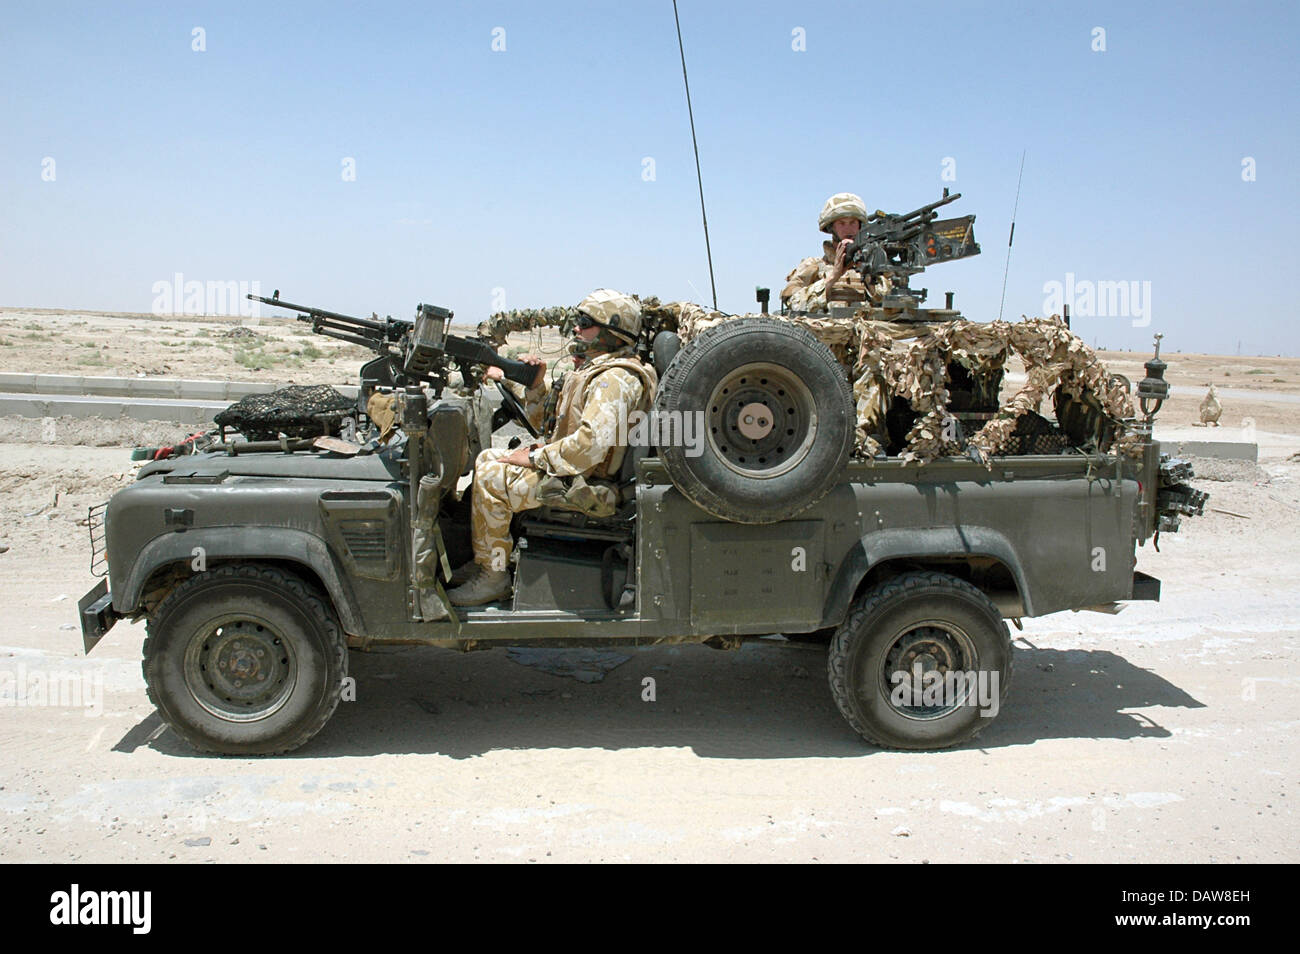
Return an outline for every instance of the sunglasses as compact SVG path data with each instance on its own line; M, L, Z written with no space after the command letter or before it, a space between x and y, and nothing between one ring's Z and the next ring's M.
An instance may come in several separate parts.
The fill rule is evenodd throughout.
M587 315L580 312L577 317L575 322L578 329L583 330L596 326L596 322Z

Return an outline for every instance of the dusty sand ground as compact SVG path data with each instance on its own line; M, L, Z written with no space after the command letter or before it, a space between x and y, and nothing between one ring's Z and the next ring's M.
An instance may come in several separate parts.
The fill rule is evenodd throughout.
M89 658L82 653L74 603L95 582L87 567L85 509L131 477L125 448L32 443L0 442L0 591L7 607L0 633L0 857L9 861L338 861L821 860L1137 862L1141 861L1298 861L1296 805L1300 603L1300 464L1275 457L1255 466L1203 463L1212 505L1243 516L1212 512L1139 552L1139 567L1165 581L1161 604L1132 604L1119 616L1065 613L1027 622L1017 637L1015 681L1006 708L973 744L941 753L880 752L861 743L836 712L826 685L824 651L768 640L728 654L701 647L635 649L601 681L590 684L524 667L501 651L468 654L418 649L350 656L358 691L310 745L286 758L252 760L199 757L162 726L146 697L139 665L143 626L120 623ZM55 370L68 343L50 343L48 365L24 351L0 351L0 370ZM175 376L239 377L237 364L187 364L196 348L165 373ZM356 359L331 367L311 358L295 381L346 380ZM1296 409L1281 393L1256 405L1296 436ZM1256 359L1211 359L1191 377L1238 361L1295 376L1295 363ZM145 434L106 421L98 435L129 445ZM22 697L38 686L66 692L57 706ZM657 701L641 701L645 676L656 679ZM110 349L132 350L117 328ZM95 373L128 373L125 363Z
M205 317L0 308L0 369L40 373L112 376L145 376L195 379L281 381L285 384L355 383L356 368L372 354L362 347L313 333L308 324L296 320L291 312L271 314L272 308L264 306L261 318ZM471 334L472 328L455 325L456 333Z

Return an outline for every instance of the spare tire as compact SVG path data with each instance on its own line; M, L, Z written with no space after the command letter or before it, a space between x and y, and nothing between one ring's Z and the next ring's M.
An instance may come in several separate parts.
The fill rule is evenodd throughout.
M751 317L725 322L702 333L677 354L659 384L655 405L661 442L657 451L677 489L703 510L728 521L750 524L772 523L797 515L823 497L837 481L849 457L853 445L855 413L846 371L825 345L803 326L771 318ZM695 428L675 434L695 435L703 424L703 436L691 442L669 438L676 423L689 417Z

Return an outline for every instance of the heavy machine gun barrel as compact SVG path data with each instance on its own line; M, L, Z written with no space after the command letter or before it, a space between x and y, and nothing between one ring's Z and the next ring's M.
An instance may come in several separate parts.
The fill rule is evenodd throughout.
M890 214L879 210L869 215L853 243L846 251L846 261L859 271L865 283L870 285L883 276L889 277L890 289L881 303L887 306L913 306L926 298L926 289L910 289L908 282L909 276L922 272L929 266L979 254L980 248L973 235L974 215L938 220L936 210L960 198L960 193L950 195L946 188L941 199L903 214Z
M502 356L487 342L481 339L460 337L446 333L453 312L438 306L419 304L415 321L392 318L361 318L282 300L277 289L271 298L249 294L249 299L301 313L298 320L310 323L314 332L373 350L389 362L394 385L399 386L416 381L426 381L440 386L444 385L447 358L454 359L465 370L470 363L500 367L505 378L528 387L536 380L537 366Z
M365 345L374 340L397 342L413 323L399 319L387 318L382 320L361 318L289 302L280 298L277 290L271 298L248 293L247 298L278 307L300 312L302 316L298 320L311 323L315 332L337 337L333 332L343 332L352 336L342 339ZM355 335L356 331L367 331L373 334L362 341Z
M887 222L898 230L908 230L913 234L935 218L935 210L962 197L960 193L950 195L946 189L941 199L905 214L893 215L877 210L868 216L867 223L868 227L877 222Z

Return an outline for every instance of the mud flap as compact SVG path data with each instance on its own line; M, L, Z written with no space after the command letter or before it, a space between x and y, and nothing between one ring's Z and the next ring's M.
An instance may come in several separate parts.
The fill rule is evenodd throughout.
M1132 595L1130 599L1134 601L1160 601L1161 581L1141 571L1134 571L1133 578Z
M78 601L78 607L85 651L87 655L107 633L120 617L112 607L112 599L106 579L102 579Z

